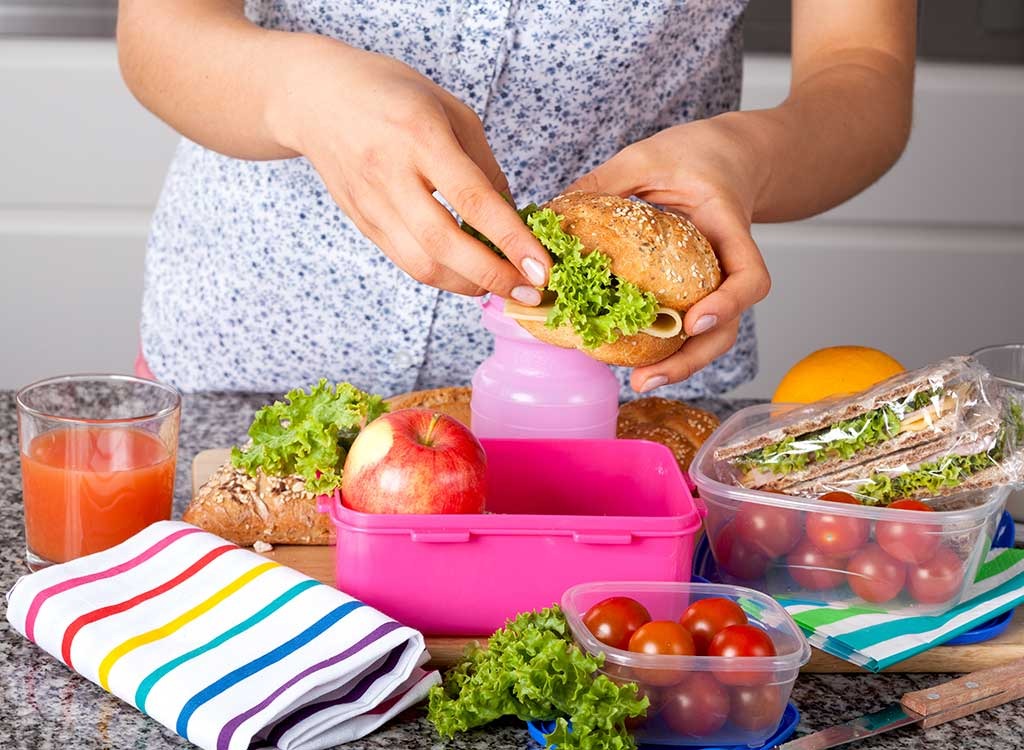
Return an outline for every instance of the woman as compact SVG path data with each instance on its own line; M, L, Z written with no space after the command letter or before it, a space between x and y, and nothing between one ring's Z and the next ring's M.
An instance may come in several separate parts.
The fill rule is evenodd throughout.
M155 214L147 257L142 326L143 354L156 376L186 389L284 390L325 376L384 393L467 382L489 346L472 296L488 291L536 305L551 263L501 194L540 202L570 187L636 196L687 214L713 243L726 276L721 288L688 311L683 324L691 337L677 354L659 363L622 374L623 394L663 387L666 396L689 397L723 392L753 377L757 361L750 307L768 294L769 274L750 233L751 221L786 221L813 215L855 195L889 169L904 147L910 128L916 7L912 0L793 0L793 81L788 99L773 109L739 113L742 0L604 0L404 2L381 0L221 0L120 0L118 39L124 78L139 100L184 135ZM502 260L464 233L433 191L469 223L494 240L509 260Z

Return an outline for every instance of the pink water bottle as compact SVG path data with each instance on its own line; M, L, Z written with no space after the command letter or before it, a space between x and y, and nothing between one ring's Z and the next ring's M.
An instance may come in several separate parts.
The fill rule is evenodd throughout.
M598 439L615 438L620 384L607 365L597 361L576 350L564 349L537 340L512 319L504 315L504 300L491 294L483 304L482 324L495 335L494 353L479 366L472 380L472 430L478 437L497 438L577 438Z

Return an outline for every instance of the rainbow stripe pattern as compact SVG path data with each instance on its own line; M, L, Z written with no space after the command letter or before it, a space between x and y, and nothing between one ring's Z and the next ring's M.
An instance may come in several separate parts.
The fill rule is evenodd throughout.
M7 618L17 631L77 672L195 744L209 750L244 750L252 746L299 750L328 747L366 735L404 709L422 700L440 675L420 669L428 658L422 635L341 592L193 526L178 522L159 522L112 549L24 576L8 595Z

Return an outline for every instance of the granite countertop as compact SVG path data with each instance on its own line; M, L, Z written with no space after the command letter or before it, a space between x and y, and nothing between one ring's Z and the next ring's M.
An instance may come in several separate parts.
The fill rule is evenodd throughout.
M66 667L12 630L4 617L0 621L0 746L6 750L34 750L42 748L189 748L189 743L86 680L70 673ZM903 693L944 682L951 675L809 675L800 675L791 697L802 713L799 734L818 730L896 702ZM179 517L189 497L191 459L202 449L229 445L242 439L255 408L273 399L261 394L197 394L184 399L178 467L175 512ZM958 747L1001 748L1024 747L1024 707L1019 701L924 731L913 728L897 730L850 747L859 748ZM13 393L0 392L0 590L7 591L26 570L15 411ZM382 730L346 746L353 749L388 748L525 750L534 746L520 723L506 721L447 742L440 740L418 710L412 710ZM704 405L720 413L730 410L726 403L709 403Z

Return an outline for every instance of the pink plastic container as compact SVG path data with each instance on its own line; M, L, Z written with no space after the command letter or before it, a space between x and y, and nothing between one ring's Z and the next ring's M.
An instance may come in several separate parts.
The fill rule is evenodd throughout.
M473 432L480 438L553 438L608 439L615 437L620 383L608 367L577 350L560 348L537 340L514 320L504 315L504 300L492 295L483 303L482 323L495 337L494 353L480 365L473 377L471 405Z
M571 585L594 580L689 581L692 551L702 517L670 451L660 444L641 441L520 440L482 439L488 459L488 513L463 515L405 515L360 513L342 506L339 494L320 497L320 510L329 512L337 531L336 587L406 624L432 635L488 635L516 613L556 604Z

